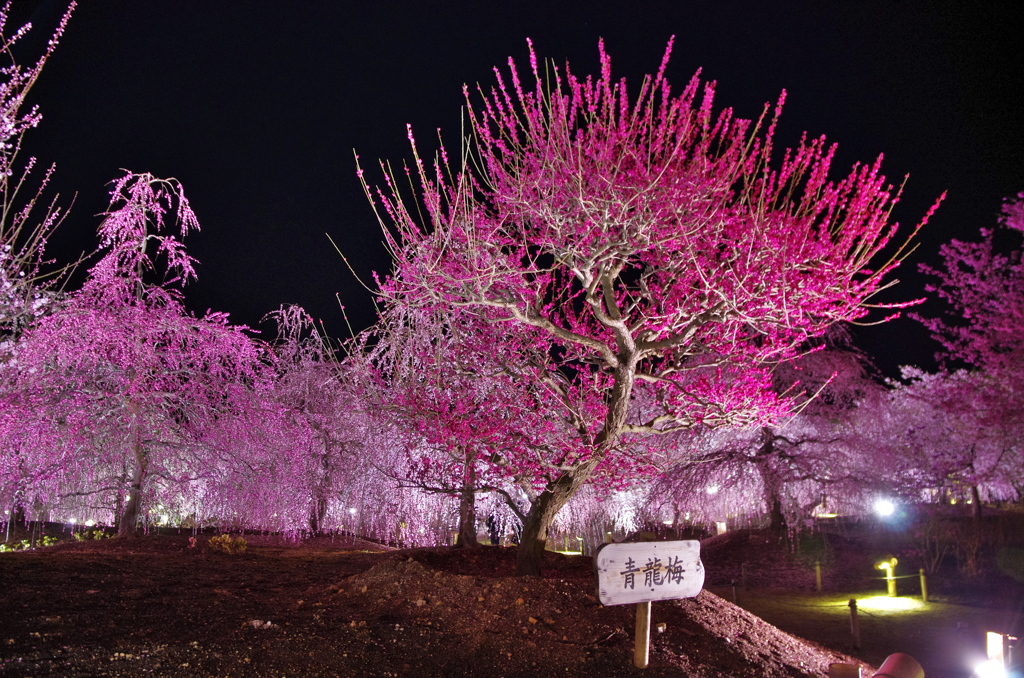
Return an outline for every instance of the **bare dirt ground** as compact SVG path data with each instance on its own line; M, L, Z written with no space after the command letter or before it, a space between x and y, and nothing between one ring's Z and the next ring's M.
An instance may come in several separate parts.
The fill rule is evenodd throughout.
M31 551L0 554L0 676L586 676L634 676L642 673L632 667L634 606L602 607L597 601L590 558L548 554L543 578L513 578L514 550L505 548L391 550L350 539L322 539L299 545L253 538L246 553L232 555L215 551L202 534L193 549L185 535L154 535L138 539L70 542ZM829 663L854 660L781 631L711 593L704 592L694 599L653 604L652 624L665 624L663 633L653 633L649 676L824 676Z
M515 556L513 548L395 550L347 537L324 537L298 544L271 537L250 537L246 552L228 555L209 546L210 535L199 535L192 547L187 533L126 540L70 541L31 551L0 554L0 676L538 676L772 676L825 676L830 662L879 664L892 650L910 653L924 663L929 678L966 677L966 656L977 649L982 626L1014 626L1017 590L1003 592L1006 604L998 609L938 603L911 613L891 613L865 608L860 612L862 650L853 649L846 600L884 591L870 569L870 554L832 544L825 565L826 591L815 593L813 565L756 534L737 533L705 541L702 547L709 588L694 599L653 604L653 625L664 624L664 631L652 633L651 666L645 672L632 668L634 606L603 607L597 602L591 559L548 553L543 578L513 578ZM759 616L731 603L735 580L737 602Z

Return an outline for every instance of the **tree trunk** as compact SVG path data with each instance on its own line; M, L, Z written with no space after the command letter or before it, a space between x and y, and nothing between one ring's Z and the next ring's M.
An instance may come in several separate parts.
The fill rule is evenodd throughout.
M309 519L309 525L312 534L317 535L324 529L323 523L327 510L327 498L331 478L330 449L330 443L325 440L323 452L320 459L319 476L316 480L313 488Z
M517 576L541 576L541 566L549 529L557 513L578 491L591 476L598 465L603 459L606 451L618 438L627 420L635 376L638 354L630 348L622 345L626 338L617 335L617 342L620 346L619 363L614 370L614 381L608 397L606 414L603 428L593 440L593 454L591 458L565 471L542 491L532 503L524 523L520 542L517 552Z
M314 491L314 495L310 509L309 520L309 525L311 534L315 535L320 533L323 529L323 521L326 514L327 505L327 501L321 488L317 487Z
M972 518L976 526L980 525L982 517L982 506L980 498L979 490L977 485L971 485L972 509Z
M472 463L471 453L467 452L466 457L462 490L460 495L458 536L455 547L460 548L471 548L480 546L476 536L475 490L475 470Z
M559 511L589 478L600 461L593 458L563 473L560 477L541 492L533 502L524 522L520 543L517 552L516 576L541 576L541 566L550 527Z
M138 423L138 417L137 408L133 407L134 413L131 429L131 437L136 463L133 473L128 498L119 522L118 537L132 537L137 533L139 517L141 513L142 503L142 492L145 479L148 469L148 456L141 439L141 433Z
M771 495L769 500L770 512L770 524L769 528L770 532L776 535L785 535L788 529L788 525L782 507L781 499L774 493L768 493Z

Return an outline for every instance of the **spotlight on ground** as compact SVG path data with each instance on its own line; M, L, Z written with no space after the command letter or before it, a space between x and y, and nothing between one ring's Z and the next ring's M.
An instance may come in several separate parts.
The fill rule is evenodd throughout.
M875 612L908 612L923 609L926 605L919 600L908 598L895 598L887 596L871 596L873 597L862 598L857 600L858 609Z

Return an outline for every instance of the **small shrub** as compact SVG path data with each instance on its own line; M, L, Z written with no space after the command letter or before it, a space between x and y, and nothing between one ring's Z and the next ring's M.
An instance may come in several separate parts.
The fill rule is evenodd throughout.
M230 535L223 535L211 537L208 543L214 549L230 554L239 554L244 552L247 548L247 541L241 536L233 539Z

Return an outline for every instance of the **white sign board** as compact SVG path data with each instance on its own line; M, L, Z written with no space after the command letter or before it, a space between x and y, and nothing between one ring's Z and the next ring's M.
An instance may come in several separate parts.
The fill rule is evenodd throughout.
M704 569L700 559L700 542L695 540L628 543L613 543L601 545L595 556L600 602L605 606L694 597L702 590L705 577Z

